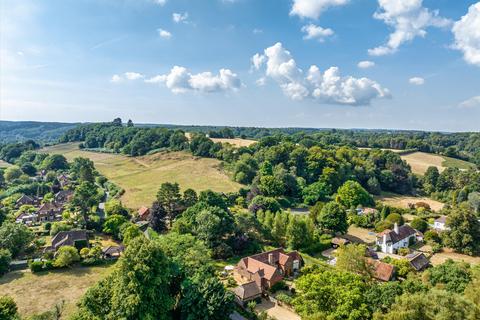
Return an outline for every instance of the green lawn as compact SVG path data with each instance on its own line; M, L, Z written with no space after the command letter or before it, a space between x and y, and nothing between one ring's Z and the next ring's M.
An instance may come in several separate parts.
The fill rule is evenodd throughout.
M20 314L24 317L34 314L48 311L63 300L65 309L62 318L67 319L67 316L74 312L76 303L89 287L107 275L112 270L112 265L103 265L105 266L85 267L77 267L33 274L29 270L10 272L0 278L0 293L11 296L16 301Z
M189 188L199 191L210 189L219 192L231 192L236 191L242 186L234 181L220 168L221 163L216 159L194 157L186 152L165 152L139 157L128 157L123 155L91 152L78 149L78 144L71 143L52 146L41 150L43 152L58 154L62 154L70 161L77 157L86 157L94 161L97 170L126 191L122 199L126 206L135 209L152 203L161 184L165 182L178 182L182 190Z
M444 160L442 163L442 166L445 167L451 167L460 169L467 170L471 168L476 168L475 164L462 160L443 156Z

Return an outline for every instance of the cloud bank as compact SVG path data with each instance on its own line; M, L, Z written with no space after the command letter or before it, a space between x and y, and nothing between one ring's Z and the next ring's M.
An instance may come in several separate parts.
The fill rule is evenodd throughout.
M251 60L254 69L259 70L265 65L265 76L274 80L279 84L285 95L293 100L303 100L309 98L321 103L358 106L363 105L370 105L373 99L380 98L390 98L390 91L376 82L367 78L355 78L351 76L341 76L340 71L338 67L331 67L322 73L316 65L312 65L306 73L299 68L289 51L284 48L281 43L277 43L265 49L263 53L254 55Z
M479 2L470 6L467 14L454 24L452 31L455 38L455 48L463 52L464 59L467 63L480 66L480 2Z
M185 93L191 91L208 93L215 92L236 91L242 87L242 83L236 74L228 69L220 69L219 73L215 75L210 72L204 72L196 74L192 74L187 68L179 66L174 66L169 73L162 75L158 75L145 80L146 83L162 83L175 94Z
M350 0L294 0L291 11L290 10L290 15L296 15L302 18L318 19L322 13L331 7L340 6L346 5Z
M432 27L438 27L440 28L447 27L451 24L450 20L440 17L438 10L431 11L421 5L424 0L378 0L379 6L378 10L374 15L375 19L381 20L386 24L395 30L390 35L386 44L368 50L369 54L373 56L380 56L395 53L401 45L412 40L417 37L425 37L427 33L425 28Z

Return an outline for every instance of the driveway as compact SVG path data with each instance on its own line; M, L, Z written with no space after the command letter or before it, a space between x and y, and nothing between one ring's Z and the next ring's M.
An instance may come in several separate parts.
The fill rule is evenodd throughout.
M300 316L293 312L288 309L278 305L268 300L264 299L262 299L262 303L258 304L255 309L258 313L265 311L266 311L269 316L272 317L277 320L301 320Z

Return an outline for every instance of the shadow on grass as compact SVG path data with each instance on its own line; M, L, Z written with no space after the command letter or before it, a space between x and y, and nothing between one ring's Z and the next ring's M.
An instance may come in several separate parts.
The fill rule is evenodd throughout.
M24 277L24 270L19 270L17 271L13 271L6 274L1 277L0 278L0 285L7 284L13 281L20 279Z

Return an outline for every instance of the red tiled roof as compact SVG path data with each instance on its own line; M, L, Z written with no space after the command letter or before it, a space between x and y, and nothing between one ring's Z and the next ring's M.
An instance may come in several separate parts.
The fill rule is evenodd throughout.
M369 259L368 258L368 262L373 266L374 270L373 270L375 278L382 281L390 281L393 277L395 269L393 265L383 262L377 260Z
M147 214L148 214L150 209L148 207L143 206L138 210L138 214L139 216L143 216Z

